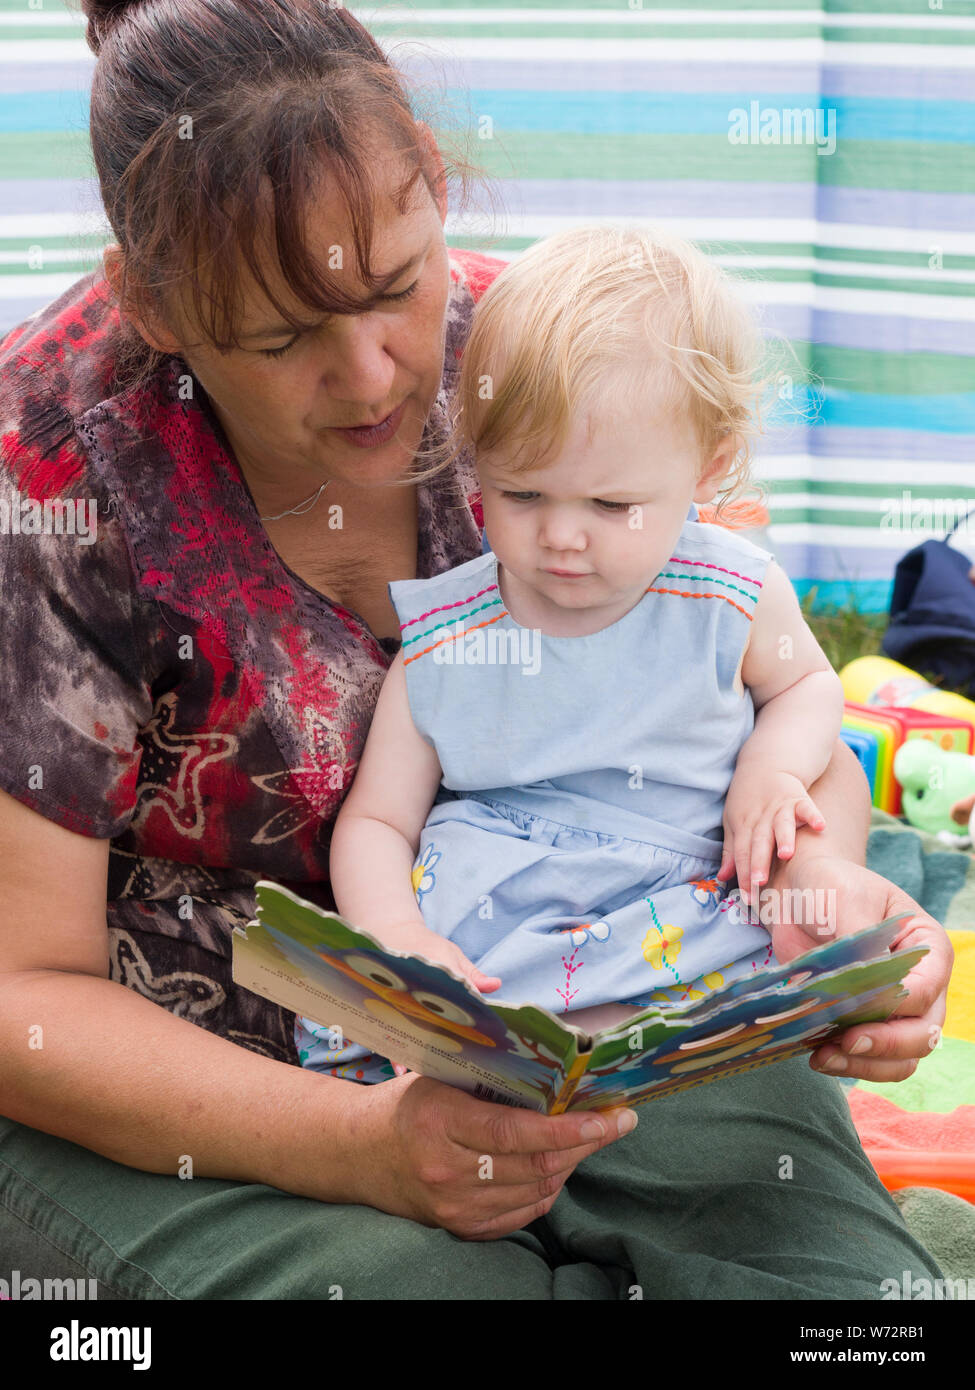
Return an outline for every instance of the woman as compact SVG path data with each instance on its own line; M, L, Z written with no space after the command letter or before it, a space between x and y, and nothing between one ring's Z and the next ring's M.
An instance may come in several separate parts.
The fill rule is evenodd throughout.
M413 1074L373 1087L326 1080L295 1065L291 1015L232 986L229 932L253 913L253 882L271 876L326 904L329 828L352 778L384 672L399 644L386 581L435 573L478 554L480 522L469 464L419 483L412 459L437 445L474 298L501 263L445 250L446 174L430 129L416 121L377 45L346 11L320 0L89 0L89 41L99 56L92 91L92 139L105 203L117 238L104 266L6 338L0 356L4 489L30 517L29 498L96 504L96 538L25 525L2 539L3 705L0 809L2 1024L0 1250L31 1275L98 1278L100 1297L580 1298L659 1297L879 1297L882 1277L941 1272L907 1231L862 1154L839 1087L799 1059L658 1102L631 1138L632 1112L548 1118L483 1103ZM830 826L773 869L774 887L836 888L842 931L918 905L862 867L869 813L860 772L842 746L812 794ZM849 1074L896 1081L910 1074L943 1018L950 952L944 932L924 916L904 940L931 944L898 1021L859 1028L812 1056L816 1067L841 1057ZM810 945L795 929L776 929L786 955ZM782 1181L781 1155L792 1155L802 1181ZM841 1200L844 1226L822 1218ZM848 1056L866 1037L871 1059Z

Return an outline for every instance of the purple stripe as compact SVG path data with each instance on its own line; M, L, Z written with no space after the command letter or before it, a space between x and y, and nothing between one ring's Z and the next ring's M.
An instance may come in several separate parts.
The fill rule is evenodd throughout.
M975 196L881 189L841 188L806 183L740 182L685 180L555 179L551 180L504 180L506 206L511 212L584 216L594 214L624 217L693 216L769 218L767 240L782 240L775 224L777 218L802 218L885 227L899 226L970 232L975 223Z
M65 212L78 214L97 213L104 218L99 188L97 179L13 179L0 181L0 210L5 214L39 214Z
M837 546L833 544L797 544L776 541L773 533L771 538L776 560L793 581L804 579L817 579L859 581L892 581L895 564L914 545L936 537L919 534L915 539L905 536L899 544L888 548L877 548L849 545Z
M0 90L6 93L38 91L71 90L86 90L90 88L95 59L93 54L90 59L73 62L15 64L0 62Z
M853 458L884 463L892 461L931 460L946 463L961 463L971 465L975 455L975 436L962 434L940 434L918 431L885 430L871 427L859 429L849 427L804 425L800 419L791 429L771 426L761 443L761 452L772 454L803 453L809 455L814 469L816 458ZM972 466L972 480L975 487L975 466Z
M819 90L820 70L816 63L786 65L753 63L730 67L716 63L682 62L666 64L638 60L598 63L575 60L557 64L526 60L469 59L428 59L422 56L396 65L418 79L421 64L444 74L442 80L451 86L538 91L609 91L630 92L765 91L810 93ZM965 95L971 94L971 83Z
M972 100L975 93L970 72L963 70L911 70L903 68L806 64L782 64L773 60L735 66L689 60L667 64L637 59L595 64L580 60L555 65L523 60L433 58L420 54L408 60L399 58L397 66L417 79L428 80L433 73L448 85L478 88L546 91L733 92L820 92L826 96L885 97L935 101Z
M761 306L762 323L767 332L795 340L808 340L833 346L885 352L931 352L975 356L975 322L917 319L894 315L866 315L821 309L810 310L800 306L770 303Z
M964 70L913 71L902 68L807 64L753 63L730 67L723 64L687 61L663 64L636 59L595 65L582 60L555 65L522 60L475 59L464 61L442 55L398 56L396 66L417 80L429 80L432 75L449 86L519 90L709 92L734 91L820 93L826 96L886 97L917 100L964 101L975 98L971 73ZM94 55L75 61L52 63L0 64L0 89L6 92L89 89L95 61Z

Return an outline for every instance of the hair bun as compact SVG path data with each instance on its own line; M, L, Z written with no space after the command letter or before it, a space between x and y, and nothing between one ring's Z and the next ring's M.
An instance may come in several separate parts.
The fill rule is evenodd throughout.
M89 22L86 35L89 46L95 54L99 53L105 38L124 10L133 8L140 0L81 0L81 7Z

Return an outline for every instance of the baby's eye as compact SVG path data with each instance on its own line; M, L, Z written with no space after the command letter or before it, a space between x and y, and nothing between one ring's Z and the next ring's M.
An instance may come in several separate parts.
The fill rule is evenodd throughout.
M534 499L538 496L537 492L526 491L522 492L502 491L501 496L517 501L529 501ZM592 499L601 507L614 511L628 511L633 504L622 502L605 501L600 499Z

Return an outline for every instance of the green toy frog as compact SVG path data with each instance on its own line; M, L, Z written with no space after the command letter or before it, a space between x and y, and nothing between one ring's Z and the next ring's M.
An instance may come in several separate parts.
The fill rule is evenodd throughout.
M893 762L893 775L902 787L902 813L912 825L935 835L943 842L963 849L975 841L975 756L942 749L929 738L910 738L898 749Z

